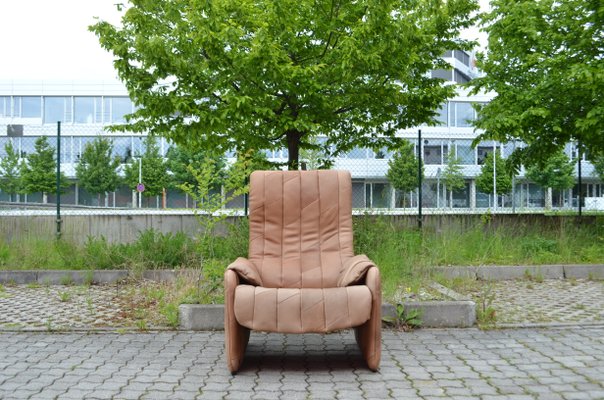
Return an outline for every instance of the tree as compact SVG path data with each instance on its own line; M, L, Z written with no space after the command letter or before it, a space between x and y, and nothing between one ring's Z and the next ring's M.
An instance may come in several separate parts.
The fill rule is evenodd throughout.
M191 148L187 148L183 146L176 145L170 147L166 155L166 161L168 169L171 173L170 186L177 188L186 183L195 185L196 181L195 175L190 171L189 166L199 167L203 163L205 159L210 158L215 161L213 163L214 168L220 179L216 180L216 184L220 185L224 178L226 163L224 155L216 155L210 152L202 150L195 150Z
M55 149L50 146L46 136L40 136L35 142L34 147L35 151L27 156L26 161L21 164L22 191L27 194L42 192L45 203L47 193L56 193L56 168ZM62 171L60 177L61 183L60 187L61 193L65 193L70 185Z
M4 147L6 156L0 159L0 190L1 190L9 195L9 201L13 200L12 196L19 193L21 186L20 169L19 160L20 160L18 152L14 147L10 140Z
M552 188L560 191L572 188L575 183L575 178L574 173L575 165L563 151L558 151L546 161L543 165L536 164L526 167L526 177L530 180L544 188ZM562 204L562 198L559 203ZM559 196L562 196L561 191Z
M449 192L449 203L450 207L453 207L453 199L452 201L454 191L463 189L465 186L465 182L463 174L461 165L461 161L455 154L454 150L450 149L448 156L447 165L444 170L442 178L444 184Z
M476 126L486 131L475 140L494 139L504 142L514 139L520 139L527 144L526 148L516 150L512 160L518 165L536 160L544 162L571 141L580 142L591 154L604 150L604 9L599 1L573 0L558 1L554 0L493 0L491 4L491 11L483 16L482 22L489 37L487 54L479 58L478 65L487 75L471 82L476 91L496 92L496 98L479 109Z
M448 49L470 49L472 43L459 39L459 31L471 24L470 14L478 8L475 0L423 1L412 2L367 0L335 2L308 0L217 0L209 1L187 0L131 0L131 5L124 13L119 28L101 20L90 28L99 38L101 46L115 56L114 64L132 99L138 106L128 124L114 129L160 134L185 147L194 143L221 153L234 149L288 149L288 167L297 170L300 149L308 148L314 137L321 135L328 138L321 146L329 156L372 142L377 146L395 146L397 130L426 123L436 124L434 111L455 92L455 87L429 77L429 70L451 67L439 57Z
M159 148L155 138L150 135L144 139L144 152L139 159L134 158L131 163L126 165L125 170L125 180L128 186L134 190L136 189L138 183L143 183L146 189L141 193L146 197L150 197L157 196L163 193L164 188L168 187L170 180L166 163L160 154ZM141 168L142 176L142 182L139 182L139 162L142 162Z
M113 145L111 141L107 138L97 137L94 141L86 144L76 168L76 176L80 185L90 193L97 194L99 203L101 194L115 191L119 185L121 180L118 171L120 164L120 156L112 157Z
M592 164L594 168L594 172L593 175L597 177L603 182L604 182L604 150L601 154L591 155L590 154L589 159Z
M494 192L495 189L497 195L504 195L509 193L512 189L512 169L507 164L498 151L488 153L482 166L481 172L476 179L476 186L481 192L489 194ZM495 178L496 188L494 188L494 175L495 173ZM495 167L493 164L493 157L495 157Z
M416 156L414 151L414 147L412 143L404 139L398 149L398 150L388 162L389 169L386 175L393 188L401 192L403 196L403 208L406 203L406 194L419 187L418 171L419 161ZM423 177L424 166L422 162L421 168Z

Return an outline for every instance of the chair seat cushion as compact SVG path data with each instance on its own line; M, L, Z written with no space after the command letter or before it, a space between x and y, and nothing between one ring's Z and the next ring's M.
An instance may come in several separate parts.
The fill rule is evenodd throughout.
M364 285L328 288L269 288L247 285L238 285L235 290L234 303L234 313L239 324L253 330L286 333L302 333L309 332L322 333L359 326L366 322L370 317L372 300L371 293L368 287Z

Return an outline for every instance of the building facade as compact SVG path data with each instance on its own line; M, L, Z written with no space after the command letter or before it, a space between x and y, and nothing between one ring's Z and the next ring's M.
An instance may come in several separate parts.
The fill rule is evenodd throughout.
M132 157L143 153L143 136L138 134L112 133L107 131L107 126L125 122L124 116L135 110L135 105L131 102L123 85L118 82L36 82L0 81L0 159L6 155L5 145L10 141L23 158L34 150L34 141L41 136L47 136L51 146L56 146L57 121L61 121L61 168L73 183L68 193L62 196L62 204L100 207L138 207L137 194L124 185L117 191L100 197L89 194L79 186L75 177L75 166L85 146L99 135L112 138L114 155L120 157L123 163L132 162ZM436 210L476 211L493 210L540 210L544 208L573 208L578 206L579 186L559 193L538 186L526 179L524 169L515 177L512 193L504 196L495 196L491 193L480 193L475 184L487 154L497 151L505 158L523 143L501 143L487 141L471 146L478 133L471 125L476 116L473 104L489 102L491 95L471 95L461 86L456 95L440 108L437 118L441 125L418 127L399 132L400 136L409 140L416 150L419 145L425 167L421 201L423 207ZM351 170L353 180L353 204L355 208L410 210L417 208L419 199L417 192L403 194L393 190L386 177L391 152L386 149L378 151L367 148L356 148L347 153L339 155L334 161L334 168ZM477 75L471 54L461 51L452 51L444 55L452 69L432 71L432 76L454 83L465 83ZM142 206L152 208L188 208L194 206L193 202L180 191L168 188L166 195L143 200ZM583 197L594 198L604 197L604 184L595 176L593 166L584 158L581 162L582 182L581 193ZM462 190L448 191L441 180L451 151L460 160L465 185ZM44 197L41 193L23 194L15 196L0 192L0 201L22 203L54 202L53 194ZM286 150L266 151L269 160L283 162L287 160ZM569 142L565 150L571 159L578 163L575 145ZM165 156L171 144L161 137L158 142L161 155ZM242 207L243 201L235 200L230 207ZM423 138L418 142L418 130Z

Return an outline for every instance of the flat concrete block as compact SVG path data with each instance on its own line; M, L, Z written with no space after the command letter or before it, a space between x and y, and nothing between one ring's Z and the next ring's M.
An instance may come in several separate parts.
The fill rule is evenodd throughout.
M424 302L406 302L404 305L406 310L420 310L421 327L443 328L456 327L470 327L474 325L476 321L475 303L472 301L428 301Z
M32 282L36 282L37 278L37 271L13 271L7 270L5 271L0 271L0 283L7 284L12 284L10 283L19 284L27 284Z
M188 330L224 330L224 305L220 304L212 305L183 304L179 306L179 314L180 328Z
M434 268L435 274L439 274L443 276L448 279L452 279L460 277L463 278L476 279L477 275L477 269L482 267L476 267L472 266L466 267L454 266L449 267L438 267Z
M61 285L62 284L80 284L84 283L85 278L85 271L67 270L39 270L37 276L37 282L40 284Z
M527 276L538 277L538 276L544 279L560 279L564 278L564 269L562 265L543 265L539 266L481 266L476 269L476 275L477 279L488 280L505 280L526 278Z
M566 278L589 279L604 279L604 265L564 265L564 275Z
M94 270L93 273L93 282L100 284L109 283L113 283L126 278L129 276L129 271L125 270Z
M155 281L160 282L172 282L176 280L176 272L173 270L147 270L143 272L143 278L146 279Z

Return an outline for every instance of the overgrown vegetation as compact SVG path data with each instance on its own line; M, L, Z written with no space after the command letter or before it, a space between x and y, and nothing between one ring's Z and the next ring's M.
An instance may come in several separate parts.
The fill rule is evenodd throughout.
M463 228L459 225L433 229L426 228L421 233L415 229L403 227L390 217L365 215L354 219L355 239L355 253L366 253L380 267L385 297L392 298L398 286L417 287L430 275L431 266L466 265L526 265L564 263L604 263L604 218L593 219L591 224L580 224L569 218L567 222L545 226L530 223L498 226L494 221L497 217L482 220L473 226ZM237 257L247 255L248 231L247 219L236 219L224 222L223 235L217 235L211 242L189 237L182 233L163 233L145 230L134 243L112 243L105 239L90 238L81 246L65 241L45 240L33 240L0 244L0 269L128 269L139 271L150 269L184 269L199 270L203 280L195 284L204 289L187 296L196 302L212 302L215 297L221 295L220 287L224 268ZM211 258L202 258L202 254L213 254ZM203 248L211 245L212 249Z

